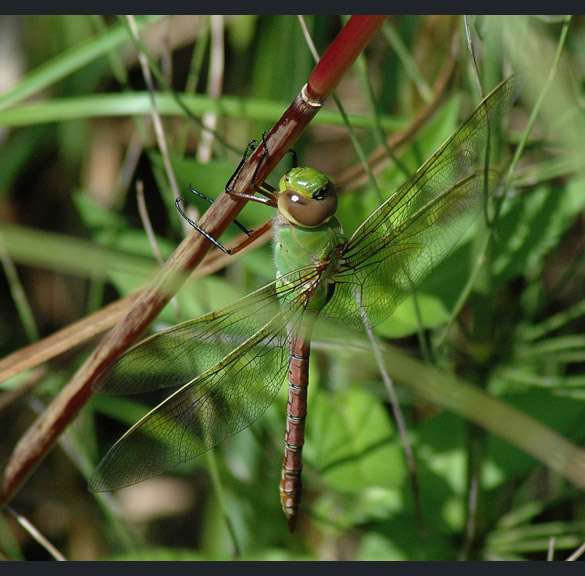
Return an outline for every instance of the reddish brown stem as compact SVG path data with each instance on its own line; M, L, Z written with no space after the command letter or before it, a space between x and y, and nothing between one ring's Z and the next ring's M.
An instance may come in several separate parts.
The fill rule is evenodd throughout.
M135 300L125 317L109 332L67 385L21 439L14 450L4 472L1 501L2 506L32 473L57 440L63 431L91 396L91 386L101 371L138 339L186 279L189 272L200 263L212 244L194 229L178 247L160 272ZM336 86L343 74L353 63L367 42L383 23L383 17L353 16L332 45L333 55L327 51L311 76L312 87L310 94L305 86L266 138L269 153L256 173L256 168L264 153L261 147L254 153L231 184L233 190L245 192L250 190L255 173L257 183L263 181L287 152L320 108L326 95ZM222 193L198 224L215 238L219 238L245 205L245 201Z
M350 19L334 40L316 66L310 76L307 87L307 95L311 100L323 101L338 84L349 67L353 63L382 25L387 16L373 15L354 15Z

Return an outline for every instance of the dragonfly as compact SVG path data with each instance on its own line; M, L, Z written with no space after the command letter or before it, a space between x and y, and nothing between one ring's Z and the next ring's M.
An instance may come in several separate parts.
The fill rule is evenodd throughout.
M98 465L88 484L90 492L109 491L131 485L170 470L203 453L254 423L274 401L285 380L289 379L284 454L280 483L280 499L291 533L295 529L301 498L302 449L304 444L311 335L316 321L322 317L350 331L363 331L365 320L372 327L387 319L411 292L454 247L482 211L499 182L498 174L487 166L479 167L493 128L514 101L518 90L517 76L510 77L494 89L444 143L402 186L375 210L347 239L336 216L337 192L329 177L310 167L294 167L280 179L278 190L265 191L276 211L273 220L276 280L247 296L220 309L161 331L132 347L101 375L95 387L105 394L133 394L174 387L169 396L130 428L111 448Z

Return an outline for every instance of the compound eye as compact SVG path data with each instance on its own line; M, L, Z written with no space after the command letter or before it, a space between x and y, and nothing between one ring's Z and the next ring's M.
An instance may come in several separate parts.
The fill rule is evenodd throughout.
M308 228L315 228L329 221L333 216L337 208L338 201L337 194L333 185L329 181L326 186L315 193L313 197L307 197L291 189L287 189L282 191L278 199L278 209L285 218L291 222L301 227Z

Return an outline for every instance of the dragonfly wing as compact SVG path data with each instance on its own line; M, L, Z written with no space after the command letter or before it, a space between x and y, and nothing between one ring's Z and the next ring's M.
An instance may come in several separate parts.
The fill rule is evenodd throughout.
M363 320L358 302L367 314L370 324L374 326L390 316L396 308L440 261L448 254L483 208L484 173L467 178L446 192L423 210L405 221L391 233L377 230L371 232L370 241L377 245L374 253L369 259L352 266L353 258L347 258L336 278L336 286L332 300L322 313L331 318L342 320L356 329L363 329ZM497 173L489 172L487 177L492 187L499 179Z
M122 392L127 385L135 391L155 388L156 378L145 374L141 363L157 373L157 378L168 379L163 385L183 384L177 391L151 411L127 432L110 450L99 464L90 480L89 489L94 492L113 490L139 482L168 470L199 455L250 425L259 418L273 401L285 379L288 369L289 350L286 326L301 320L304 285L316 271L308 270L308 277L286 285L274 282L238 302L219 311L160 333L129 351L105 376L105 391ZM196 376L187 377L190 369L196 370ZM160 361L169 362L170 366L160 367ZM132 368L140 368L137 375L132 374ZM206 357L202 361L198 358L200 352ZM147 385L143 384L143 378L149 378Z
M182 386L210 369L259 330L283 310L278 299L283 290L275 281L234 303L213 312L157 333L132 347L100 375L94 387L99 394L124 395L149 392L157 389Z
M125 434L112 448L100 463L90 481L90 491L112 490L136 483L161 473L197 456L253 423L272 403L286 376L288 361L288 350L285 344L286 337L282 329L286 321L282 312L267 330L261 332L244 344L237 354L232 354L207 372L185 385L149 413Z
M342 319L359 330L364 324L356 301L357 297L373 326L390 316L401 301L411 294L415 286L448 254L481 211L489 195L497 185L499 179L496 172L484 169L477 171L476 164L487 143L490 132L513 101L518 89L518 79L514 76L498 86L420 169L366 220L350 238L342 255L342 264L336 278L335 294L322 313L334 319Z

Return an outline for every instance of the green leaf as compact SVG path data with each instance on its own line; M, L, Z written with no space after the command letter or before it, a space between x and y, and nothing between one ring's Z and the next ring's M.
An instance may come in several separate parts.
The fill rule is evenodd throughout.
M379 401L362 389L351 387L349 389L336 391L333 395L319 393L311 399L311 414L307 437L319 439L311 442L311 447L307 449L307 458L319 468L323 479L334 489L344 492L360 492L371 487L394 488L401 486L405 477L404 462L400 444L396 441L388 415Z

